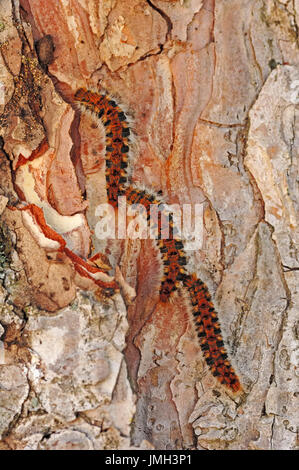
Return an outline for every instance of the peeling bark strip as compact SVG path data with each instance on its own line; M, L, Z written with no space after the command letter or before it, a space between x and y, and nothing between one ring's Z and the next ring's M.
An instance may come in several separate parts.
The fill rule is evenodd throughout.
M80 257L66 247L66 243L63 237L53 230L46 222L43 211L42 209L34 204L29 204L24 207L17 208L15 207L9 207L7 208L13 211L21 211L25 228L26 227L38 244L48 252L54 251L59 252L63 252L72 262L75 269L81 277L90 279L95 285L103 289L107 295L118 291L118 285L111 277L106 274L104 270L95 265L92 259L85 261Z
M118 208L118 197L126 195L129 204L142 204L146 209L148 225L150 223L151 205L161 208L161 220L158 224L158 245L163 261L163 274L160 290L160 301L166 302L173 291L177 290L181 282L190 292L193 316L201 348L205 359L213 374L221 383L229 388L234 392L238 392L242 389L239 380L230 363L225 349L217 316L207 286L194 274L190 275L185 268L187 259L182 242L173 238L175 234L175 228L171 216L169 221L170 230L169 239L164 239L161 227L164 227L163 217L166 221L168 217L158 196L127 184L128 180L127 172L129 147L130 141L129 136L131 131L126 115L114 99L107 94L101 94L82 88L75 93L74 100L79 103L82 110L91 112L94 117L101 120L105 128L106 136L106 181L108 201L114 208Z

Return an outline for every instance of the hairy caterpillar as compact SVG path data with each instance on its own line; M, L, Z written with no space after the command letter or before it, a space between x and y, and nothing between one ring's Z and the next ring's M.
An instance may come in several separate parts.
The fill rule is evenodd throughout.
M162 224L160 220L158 231L158 245L163 263L163 275L160 288L160 299L163 303L168 300L170 296L178 287L183 286L189 291L194 321L201 348L206 361L213 375L217 377L220 382L235 392L241 391L240 382L229 361L224 346L217 314L213 305L207 286L193 274L189 274L185 267L187 260L182 241L174 239L175 229L171 216L170 223L169 238L164 239L161 232ZM161 209L161 218L166 216L163 212L163 204L159 196L138 188L128 183L128 157L130 150L130 136L131 132L126 115L121 108L109 94L94 92L81 87L75 94L74 98L82 110L91 112L95 118L100 119L105 128L106 136L106 179L108 202L117 209L118 197L125 195L129 204L143 204L146 210L148 221L150 216L150 206L155 205Z

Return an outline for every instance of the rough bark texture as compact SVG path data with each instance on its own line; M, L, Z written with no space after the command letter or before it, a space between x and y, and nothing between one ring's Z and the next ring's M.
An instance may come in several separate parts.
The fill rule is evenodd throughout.
M0 245L0 435L0 449L150 449L294 449L296 445L296 348L298 344L298 195L296 186L298 175L298 37L299 1L292 0L58 0L1 0L0 5L0 62L1 100L0 201L1 218ZM175 295L171 303L158 303L159 259L151 241L100 242L94 235L96 205L106 201L103 129L71 107L73 93L81 86L97 88L98 84L121 99L134 115L137 148L132 180L162 192L169 203L204 203L205 241L201 251L191 254L189 264L208 285L217 306L227 347L246 393L237 399L227 393L210 374L204 362L190 318L190 310L185 296ZM35 193L45 211L61 215L63 224L75 219L77 225L63 231L69 246L84 258L99 251L107 255L114 271L118 265L127 283L137 290L136 300L127 306L120 293L108 299L80 276L64 253L52 255L30 233L23 213L9 209L25 196L26 202ZM29 192L26 165L20 166L20 153L27 159L46 136L50 147L31 169L34 183Z

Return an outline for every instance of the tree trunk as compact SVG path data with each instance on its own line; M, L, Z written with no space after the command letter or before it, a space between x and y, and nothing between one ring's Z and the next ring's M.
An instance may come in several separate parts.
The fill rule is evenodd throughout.
M1 132L0 169L0 432L2 449L294 449L296 445L296 349L298 338L296 310L298 276L297 177L299 61L298 48L299 1L255 0L91 0L1 0L0 7L0 84ZM130 184L163 196L167 204L192 205L192 222L201 222L202 244L195 250L188 250L188 273L194 273L207 285L217 310L227 354L240 380L243 392L236 394L220 383L207 366L194 328L188 288L180 286L166 303L160 300L161 260L154 242L149 239L101 240L98 235L98 205L108 202L105 172L105 126L79 110L74 95L81 88L106 91L132 121L135 137ZM202 207L202 215L195 218L195 205Z

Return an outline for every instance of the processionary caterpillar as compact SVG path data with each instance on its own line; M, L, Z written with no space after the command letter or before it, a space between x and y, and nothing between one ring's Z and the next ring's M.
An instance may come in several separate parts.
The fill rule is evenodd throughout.
M79 104L82 111L89 111L96 119L100 119L105 128L106 138L106 180L108 200L113 207L117 209L119 196L126 196L129 204L141 204L145 207L148 221L150 217L150 206L155 205L161 209L161 218L169 216L169 234L167 239L162 237L161 229L158 229L158 247L161 254L163 265L163 275L160 288L160 300L165 303L174 291L181 286L187 289L190 295L193 317L200 345L205 359L212 373L222 383L234 392L238 392L242 389L239 380L231 365L225 350L218 318L207 287L195 274L188 273L186 269L187 259L182 241L174 238L175 230L172 217L163 213L163 202L159 196L129 184L128 171L131 131L126 114L109 94L91 91L81 87L75 94L75 101ZM158 227L163 226L162 220Z

